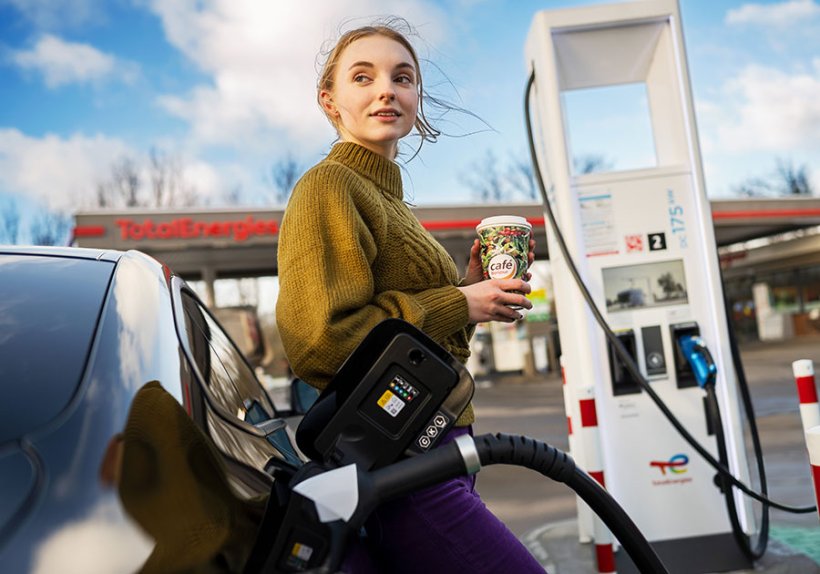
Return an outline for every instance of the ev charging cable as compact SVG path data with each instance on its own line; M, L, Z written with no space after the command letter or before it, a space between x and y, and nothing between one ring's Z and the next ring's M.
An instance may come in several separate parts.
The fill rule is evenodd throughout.
M339 513L329 512L321 521L328 523L340 520L347 524L348 529L357 530L375 509L385 502L446 480L467 474L476 474L484 465L505 464L528 468L556 481L564 483L576 492L602 520L627 552L641 574L668 574L668 571L652 547L632 520L610 494L584 471L577 467L570 456L557 448L528 437L500 434L473 437L463 435L453 441L421 454L403 459L393 464L371 471L361 471L353 464L316 475L297 484L294 491L311 500L318 509L340 508ZM338 502L340 490L355 499L355 509L346 503L341 509ZM317 572L329 572L333 565L326 562Z
M594 317L626 368L688 444L706 460L728 482L752 498L766 505L793 513L811 513L816 511L818 507L793 507L777 503L754 491L735 477L727 466L719 461L694 438L663 402L642 374L637 365L621 342L606 322L583 281L570 254L553 212L541 173L535 147L529 105L530 94L534 83L535 75L533 71L529 78L525 93L524 108L529 145L535 178L541 193L546 214L553 229L560 250L570 272Z
M727 466L729 459L718 400L715 391L717 368L705 342L700 336L683 336L678 342L685 357L691 366L698 385L705 391L707 416L709 422L715 435L720 463ZM769 529L769 508L765 504L763 507L760 530L755 548L752 548L750 539L742 529L730 482L723 473L718 473L716 480L724 498L734 538L745 555L754 560L761 558L765 552L768 543ZM764 495L766 494L765 469L762 468L762 455L758 459L759 471L761 475L761 486ZM759 441L755 441L755 446L759 445Z

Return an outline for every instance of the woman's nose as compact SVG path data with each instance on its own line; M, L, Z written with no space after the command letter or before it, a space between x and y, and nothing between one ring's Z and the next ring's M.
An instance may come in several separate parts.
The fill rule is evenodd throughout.
M387 101L393 101L396 97L396 93L392 82L389 81L382 84L379 89L380 99Z

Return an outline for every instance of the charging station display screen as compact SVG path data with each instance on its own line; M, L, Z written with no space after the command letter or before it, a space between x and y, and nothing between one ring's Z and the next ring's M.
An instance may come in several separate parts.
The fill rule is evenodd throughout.
M607 312L627 311L669 305L685 304L689 301L683 259L606 268L602 269Z
M429 392L417 383L411 383L413 377L393 369L384 379L371 390L360 407L360 411L389 434L397 437L402 430L413 418L416 413L429 396Z

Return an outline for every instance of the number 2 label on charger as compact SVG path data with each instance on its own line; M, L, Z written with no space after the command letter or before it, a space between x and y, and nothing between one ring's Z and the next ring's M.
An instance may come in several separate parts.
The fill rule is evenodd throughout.
M666 242L665 233L650 233L648 235L649 247L650 251L666 250Z
M405 402L403 401L389 390L386 390L376 403L391 416L395 418L405 406Z

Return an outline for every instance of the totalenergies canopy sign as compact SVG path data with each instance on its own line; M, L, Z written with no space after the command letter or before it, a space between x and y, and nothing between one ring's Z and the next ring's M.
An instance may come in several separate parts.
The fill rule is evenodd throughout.
M257 211L249 215L248 211L215 210L199 212L177 212L173 213L160 211L148 212L98 212L78 213L75 218L74 241L81 246L119 249L152 247L156 248L220 244L275 243L281 223L282 211L275 210Z
M239 242L245 241L252 237L273 236L278 233L279 221L268 219L258 219L250 215L240 220L224 221L199 221L189 217L176 218L166 222L157 222L150 218L139 221L129 218L119 218L114 221L120 232L120 239L136 241L147 239L167 240L171 239L226 238Z

